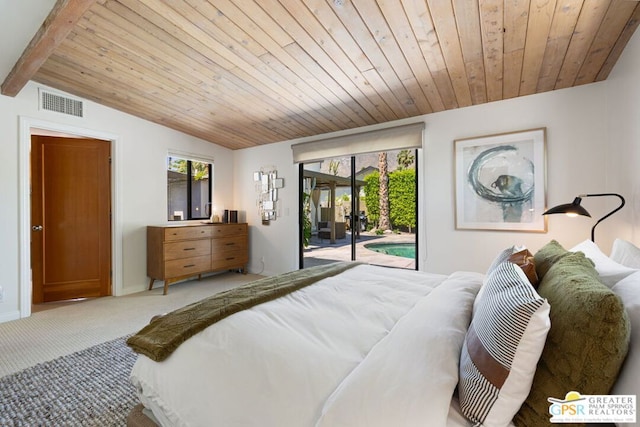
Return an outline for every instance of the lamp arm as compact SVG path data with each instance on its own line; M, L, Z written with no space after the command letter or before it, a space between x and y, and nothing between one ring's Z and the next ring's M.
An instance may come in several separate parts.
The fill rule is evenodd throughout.
M597 225L601 222L621 209L625 204L625 200L623 196L619 194L615 193L598 193L594 194L582 194L577 197L593 197L610 196L614 196L620 198L620 205L610 212L604 216L597 220L597 221L593 226L591 232L591 241L595 241L594 236L595 238L595 229Z

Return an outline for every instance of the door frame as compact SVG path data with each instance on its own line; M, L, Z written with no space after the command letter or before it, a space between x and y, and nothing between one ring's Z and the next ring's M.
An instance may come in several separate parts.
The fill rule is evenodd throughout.
M20 318L29 317L31 313L32 295L30 238L31 234L30 173L31 134L39 131L58 133L87 138L92 138L110 141L111 149L111 195L112 217L111 244L112 295L119 296L123 294L122 239L122 218L120 200L122 176L120 172L120 163L121 144L119 136L111 133L32 118L20 116L19 121L19 304Z
M426 173L422 172L420 168L424 158L422 148L413 148L412 151L415 156L415 169L416 173L415 182L415 198L416 202L415 209L416 216L415 237L416 248L415 251L415 271L422 271L422 267L425 263L427 257L422 257L422 253L426 253L426 242L421 232L422 227L424 220L421 214L424 209L424 204L423 199L420 195L420 190L423 186ZM304 162L297 163L298 185L298 263L298 269L304 269L304 256L303 233L304 221L303 217L304 213L303 207L304 171ZM350 168L351 190L353 195L356 185L356 158L357 154L338 156L341 157L350 157ZM351 232L351 261L357 261L355 233ZM351 210L352 214L357 211L356 209L357 198L352 196L351 199Z

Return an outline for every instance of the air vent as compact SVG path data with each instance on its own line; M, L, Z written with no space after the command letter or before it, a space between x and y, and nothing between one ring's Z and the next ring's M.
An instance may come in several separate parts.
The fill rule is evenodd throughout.
M63 96L43 90L39 90L40 98L40 108L44 110L52 111L74 116L79 117L83 117L83 102L79 100L74 99Z

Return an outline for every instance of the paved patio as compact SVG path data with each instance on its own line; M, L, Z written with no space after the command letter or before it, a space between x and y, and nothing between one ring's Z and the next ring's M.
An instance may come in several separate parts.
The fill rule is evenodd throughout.
M415 260L398 256L383 254L366 248L364 245L370 243L415 243L415 235L407 233L396 234L392 233L381 235L366 232L362 232L356 244L356 259L362 262L379 265L411 269L415 269ZM347 232L345 238L336 240L332 245L328 239L320 239L315 235L311 238L309 247L304 250L304 263L305 267L339 261L351 261L351 233Z

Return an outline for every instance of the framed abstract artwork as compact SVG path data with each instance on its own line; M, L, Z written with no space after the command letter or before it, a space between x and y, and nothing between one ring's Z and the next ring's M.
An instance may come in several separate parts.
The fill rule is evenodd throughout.
M547 232L547 221L543 214L546 203L546 127L531 130L454 140L455 159L456 221L456 229L523 231L532 232Z

